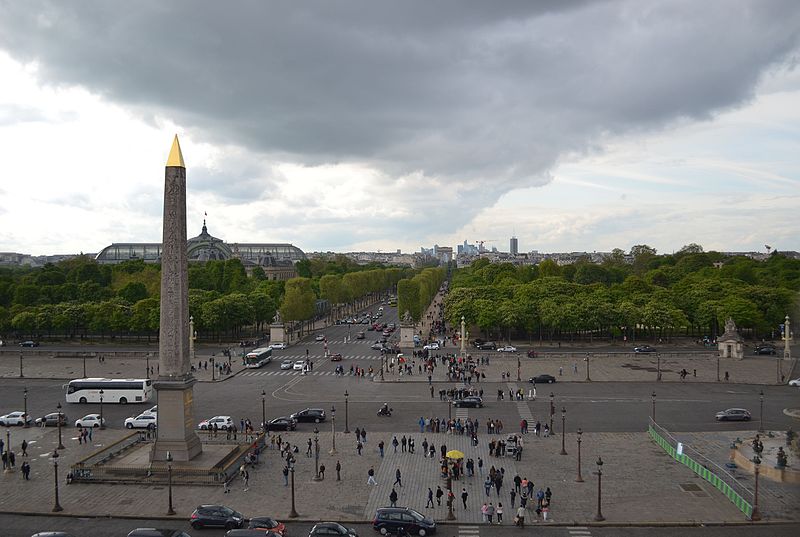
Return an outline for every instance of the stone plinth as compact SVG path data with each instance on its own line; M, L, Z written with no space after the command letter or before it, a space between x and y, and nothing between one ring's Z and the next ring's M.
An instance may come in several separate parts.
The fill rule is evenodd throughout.
M416 325L407 323L401 323L400 326L400 343L399 343L402 348L411 348L415 347L414 340L414 336L416 333Z
M740 360L744 358L744 344L743 339L736 330L735 322L731 319L727 319L725 326L725 333L717 339L718 345L718 349L721 358L730 358Z
M288 343L285 325L282 323L274 323L270 325L270 343Z
M158 397L157 432L157 440L154 444L151 454L151 461L166 461L168 450L175 461L189 461L201 453L202 447L200 440L194 430L193 393L194 377L180 381L155 380L154 385Z

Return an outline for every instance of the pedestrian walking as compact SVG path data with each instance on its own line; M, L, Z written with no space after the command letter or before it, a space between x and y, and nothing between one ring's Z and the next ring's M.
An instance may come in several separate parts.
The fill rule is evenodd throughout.
M389 499L391 507L395 507L397 506L397 502L398 496L397 492L393 487L391 493L390 491Z
M491 501L488 505L487 507L486 514L488 524L492 525L495 511L495 509Z
M243 491L245 492L249 490L249 472L245 469L242 475L243 483Z
M371 468L368 471L368 478L367 485L371 484L377 486L378 484L376 480L375 479L375 472L373 467L369 467Z
M26 440L24 438L21 445L21 447L22 457L26 457L28 456L27 451L28 444Z
M478 460L479 475L483 476L482 475L483 471L483 461L481 457L479 457Z
M466 489L467 488L462 488L461 496L463 507L466 511L467 509L467 505L468 493Z
M426 508L432 508L434 507L433 502L433 493L432 489L428 486Z
M21 470L24 480L30 480L30 465L26 460L21 466Z
M399 442L396 436L394 436L392 440L392 445L394 449L394 452L396 455Z
M499 502L497 508L496 506L495 512L497 516L497 523L502 525L503 509L502 503Z
M357 453L360 457L362 454L363 445L361 441L357 441L357 447L356 445Z
M341 479L341 465L339 460L337 460L336 468L337 479L335 480L340 481Z
M378 445L380 456L382 459L384 456L384 442L385 441L381 440Z
M490 492L492 487L492 481L491 479L488 475L485 480L484 485L485 493L487 497L490 496Z
M324 480L325 476L325 466L324 464L320 464L319 468L320 478L322 480Z
M394 484L393 482L393 486L396 485L400 485L398 486L402 487L401 474L401 472L399 468L397 468L396 471L396 478Z
M436 497L437 505L441 507L441 499L444 494L443 489L442 491L441 486L437 486Z
M515 502L517 493L516 492L513 488L510 492L511 504L512 510L515 506Z
M282 472L284 479L284 485L287 486L288 486L288 480L289 470L288 466L284 466Z
M311 457L312 455L312 440L309 438L307 441L307 448L306 455L307 457Z
M517 514L515 520L515 524L519 526L520 528L524 528L525 512L525 508L521 505L517 510Z
M226 494L230 492L230 479L223 479L223 485L224 493Z

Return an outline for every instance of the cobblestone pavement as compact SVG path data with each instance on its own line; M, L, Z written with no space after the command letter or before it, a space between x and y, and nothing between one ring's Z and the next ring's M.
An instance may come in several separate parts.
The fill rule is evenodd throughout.
M423 438L435 444L437 452L443 442L448 449L458 449L476 461L483 457L485 474L492 465L505 470L506 479L499 498L493 490L487 498L481 475L454 480L455 514L459 524L481 524L480 507L484 501L502 502L505 509L504 525L513 518L509 492L515 472L534 481L536 488L549 486L553 493L551 523L577 525L590 523L597 508L597 478L593 473L599 456L603 461L602 510L609 524L630 523L743 522L743 515L721 494L663 453L644 433L584 433L582 440L582 472L585 483L577 483L576 435L566 435L567 456L559 455L561 444L559 436L544 438L526 435L522 461L488 456L488 436L482 433L478 447L471 446L468 437L437 434L404 433L415 438L417 453L393 452L390 435L370 434L362 456L357 455L352 434L337 433L337 455L329 455L331 433L320 433L321 461L327 468L324 481L311 481L315 471L314 458L304 456L307 433L286 433L282 438L300 446L295 473L297 511L303 519L370 520L377 506L387 505L397 468L401 470L403 486L397 488L400 505L410 506L441 520L446 516L445 505L426 509L426 490L446 483L439 475L439 461L421 456ZM92 446L77 445L72 428L68 428L59 466L61 503L67 514L159 517L166 511L167 489L161 486L94 484L64 484L67 466L79 458L126 433L112 430L95 431ZM223 503L248 515L267 514L286 519L290 508L290 487L283 486L282 463L277 450L267 449L258 467L251 472L249 491L244 491L241 481L233 481L231 494L225 494L221 486L174 486L174 498L179 517L186 517L199 503ZM3 512L49 512L53 503L53 468L49 458L57 442L55 429L10 429L11 446L18 453L22 438L27 439L32 479L24 482L19 471L0 475ZM764 510L768 519L787 517L798 519L796 492L778 488L785 497L784 508L770 507L771 498L765 501ZM377 486L367 485L367 470L372 466L376 471ZM378 455L377 444L382 438L387 446L384 459ZM462 506L460 494L465 487L469 495L466 511ZM342 480L337 482L335 468L337 460L342 463ZM708 445L728 441L714 432ZM684 493L681 484L696 484L699 490Z

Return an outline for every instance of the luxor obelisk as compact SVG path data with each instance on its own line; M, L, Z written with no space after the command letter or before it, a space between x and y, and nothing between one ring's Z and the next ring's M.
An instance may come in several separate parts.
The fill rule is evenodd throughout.
M155 461L165 461L169 450L174 461L187 461L202 453L201 443L194 430L193 401L193 387L195 380L190 371L189 350L188 270L186 219L186 171L178 139L176 134L166 165L165 178L161 272L160 321L159 342L159 375L153 384L157 394L158 410L156 439L150 458Z

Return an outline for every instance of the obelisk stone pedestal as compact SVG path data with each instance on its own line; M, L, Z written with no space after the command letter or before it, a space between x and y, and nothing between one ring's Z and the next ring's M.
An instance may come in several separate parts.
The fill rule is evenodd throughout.
M189 349L188 276L187 236L186 231L186 172L178 140L176 135L166 166L165 181L160 310L159 353L159 377L153 382L158 398L157 430L151 458L155 461L166 461L168 451L174 461L188 461L202 452L202 446L194 428L193 401L193 387L195 380L190 372Z

